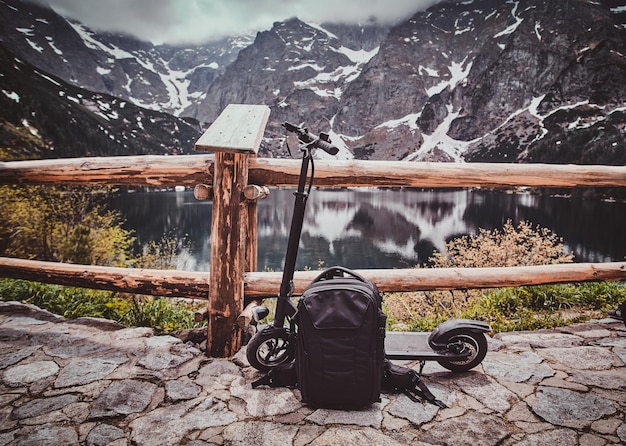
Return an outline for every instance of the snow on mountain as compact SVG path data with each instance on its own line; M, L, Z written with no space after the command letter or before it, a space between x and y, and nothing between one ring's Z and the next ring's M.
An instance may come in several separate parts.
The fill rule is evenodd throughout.
M578 1L556 0L548 3L532 0L474 0L452 3L440 3L394 27L381 43L379 51L363 68L360 76L344 90L337 113L332 118L333 128L358 158L434 161L474 161L599 163L626 164L626 137L623 130L626 117L622 111L626 98L626 61L625 13L622 0Z
M2 113L0 121L0 143L3 159L50 158L147 154L173 154L190 153L200 133L197 124L160 112L138 107L127 101L113 96L93 92L73 86L58 78L46 73L15 56L0 43L0 109Z
M182 48L165 45L155 46L147 42L141 42L131 37L93 31L81 23L62 17L48 7L16 0L4 0L0 5L0 29L3 42L9 49L43 70L58 76L79 87L120 97L134 104L148 109L168 112L177 116L185 116L185 111L204 95L208 86L236 57L239 50L252 42L253 36L235 37L218 42Z
M272 110L260 156L284 156L282 122L305 123L314 133L327 132L340 151L339 158L381 159L415 161L491 161L626 164L626 17L626 0L470 0L438 3L391 28L370 25L312 24L291 18L255 35L205 45L186 47L157 46L125 36L97 32L57 15L53 10L17 0L1 0L0 5L0 35L3 45L43 73L98 94L110 95L140 108L196 119L206 126L230 103L267 104ZM80 103L102 119L114 120L115 106L106 111L97 100L92 104ZM23 103L19 92L4 88L3 97L12 104ZM140 130L145 121L137 121Z

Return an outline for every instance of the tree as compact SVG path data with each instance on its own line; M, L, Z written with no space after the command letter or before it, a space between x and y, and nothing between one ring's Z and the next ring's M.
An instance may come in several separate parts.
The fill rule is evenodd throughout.
M106 209L103 202L110 192L109 188L93 187L24 186L0 186L1 199L0 206L0 254L7 256L48 261L57 261L117 266L126 266L130 260L129 252L134 240L131 232L122 228L123 221L120 214Z

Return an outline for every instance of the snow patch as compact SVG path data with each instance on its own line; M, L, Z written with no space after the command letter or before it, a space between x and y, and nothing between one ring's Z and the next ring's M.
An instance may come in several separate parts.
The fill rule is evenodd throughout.
M22 125L29 130L30 133L35 136L39 138L41 138L41 136L38 130L34 127L25 119L22 120Z
M418 68L418 73L423 76L425 72L427 76L433 77L439 77L438 71L437 70L426 67L425 67L421 65Z
M31 28L16 28L17 31L27 36L34 37L34 30L31 26Z
M459 84L465 82L469 74L473 64L473 60L466 64L467 56L459 63L453 62L448 66L448 70L451 76L449 80L445 80L425 90L429 97L440 93L448 87L452 90ZM420 71L422 68L420 65Z
M62 56L63 54L63 52L57 47L56 46L54 40L51 36L46 36L46 40L48 41L48 44L53 50L57 55Z
M507 3L513 3L514 5L511 14L516 22L508 27L504 30L493 36L496 38L510 34L514 32L519 26L523 22L523 18L517 16L517 10L519 6L519 1L511 2L510 1Z
M422 113L416 113L414 114L409 114L399 119L386 121L375 128L381 128L394 129L400 126L407 126L411 131L417 130L417 121Z
M540 31L541 25L540 27L540 22L536 22L534 28L537 39L540 41L542 40L542 35L541 37Z
M20 97L17 93L12 91L2 90L3 93L10 99L18 103L20 102Z
M363 50L353 50L349 48L343 46L338 49L335 49L336 52L346 55L353 63L358 64L365 64L369 62L379 51L379 47L374 48L374 49L369 51Z
M442 123L430 134L422 133L423 142L422 146L415 152L403 159L406 161L412 161L420 158L421 155L425 155L435 149L437 149L445 153L455 162L464 162L462 154L472 142L460 141L454 139L447 135L451 124L459 115L459 112L453 112L452 105L447 105L448 114Z
M44 49L44 48L38 45L34 42L27 38L26 41L34 50L40 53L43 53Z

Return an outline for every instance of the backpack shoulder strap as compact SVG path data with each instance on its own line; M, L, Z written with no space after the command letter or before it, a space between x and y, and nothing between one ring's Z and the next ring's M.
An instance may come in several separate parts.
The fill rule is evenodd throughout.
M412 369L394 364L386 358L384 366L383 381L382 385L383 389L407 395L410 399L416 402L421 402L424 400L441 408L448 408L446 404L436 398L422 381L418 372Z

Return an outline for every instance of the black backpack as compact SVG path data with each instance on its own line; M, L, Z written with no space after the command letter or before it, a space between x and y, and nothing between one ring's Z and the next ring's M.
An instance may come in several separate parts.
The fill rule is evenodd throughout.
M440 407L447 407L435 398L422 382L417 371L394 364L385 358L384 346L386 317L382 310L382 295L374 284L355 272L342 267L332 267L321 273L304 291L298 303L295 319L298 326L296 338L296 357L294 361L273 368L262 378L252 383L253 389L261 385L299 388L303 402L313 407L344 409L359 409L380 401L381 390L405 394L415 401L425 400Z
M332 267L323 272L307 287L297 305L296 321L298 325L296 359L297 384L301 392L303 402L313 407L336 408L362 408L379 401L385 356L384 343L386 317L381 308L382 296L375 285L355 272L342 267Z

